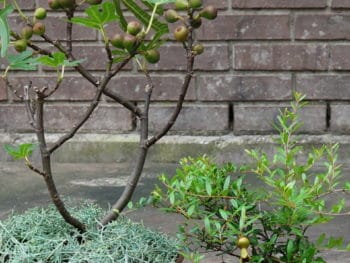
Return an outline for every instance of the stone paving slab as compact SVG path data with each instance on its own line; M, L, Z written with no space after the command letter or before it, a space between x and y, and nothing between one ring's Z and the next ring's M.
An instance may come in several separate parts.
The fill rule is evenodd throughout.
M87 200L97 203L103 207L107 208L110 202L116 199L121 192L131 168L130 164L121 163L117 164L105 163L86 163L78 164L61 163L53 165L53 168L59 191L64 198L68 198L74 202L79 202L83 200ZM34 206L45 206L49 203L48 194L43 181L41 177L28 170L22 163L14 162L0 162L0 219L6 218L13 210L19 212ZM145 225L157 230L173 235L176 233L177 225L182 220L180 216L172 214L166 214L154 208L149 207L126 214L136 221L142 221ZM152 163L147 163L143 176L135 195L135 199L148 195L157 181L156 177L162 173L173 174L177 166L176 164ZM330 224L313 228L313 231L309 233L311 237L315 237L324 232L331 233L335 236L343 236L347 242L350 242L350 217L339 217ZM324 254L328 263L345 262L350 262L350 253L332 252L328 251ZM211 252L202 263L210 263L233 262L231 258L222 259Z

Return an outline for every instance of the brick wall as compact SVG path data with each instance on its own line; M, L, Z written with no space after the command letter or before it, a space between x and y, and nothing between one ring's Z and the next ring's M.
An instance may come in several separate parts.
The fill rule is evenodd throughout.
M279 109L287 105L292 97L292 91L298 91L306 95L309 103L302 113L303 125L302 132L315 134L330 133L338 134L350 132L350 0L207 0L203 2L216 5L220 10L218 18L212 22L205 21L204 26L198 31L197 36L206 46L205 53L199 57L195 65L197 70L194 81L191 85L183 112L173 129L173 133L263 134L272 132L271 124L275 119ZM158 129L166 120L174 105L183 76L184 61L178 60L183 54L181 47L174 42L162 48L161 62L151 68L157 85L154 91L150 124L152 130ZM73 72L67 72L62 88L49 101L47 117L49 131L61 131L67 129L79 118L94 92L94 88L80 76ZM83 131L128 133L139 129L132 115L126 110L104 97L103 101L91 120L84 126ZM97 74L102 72L104 67L99 58L104 56L103 46L97 33L77 26L74 35L77 47L74 52L77 58L90 57L85 66ZM0 87L0 129L7 131L29 131L23 106L2 83ZM130 63L118 78L111 83L110 87L121 92L138 104L142 100L143 80L134 63ZM35 85L41 86L54 81L54 73L45 68L41 68L36 72L16 72L11 76L15 86L25 85L30 77ZM46 30L50 36L64 39L64 24L53 17L63 17L61 12L50 12ZM28 11L39 5L47 6L46 0L31 1L21 0L21 6ZM20 23L18 18L12 17L12 24L16 25ZM111 27L106 30L111 34L115 28Z

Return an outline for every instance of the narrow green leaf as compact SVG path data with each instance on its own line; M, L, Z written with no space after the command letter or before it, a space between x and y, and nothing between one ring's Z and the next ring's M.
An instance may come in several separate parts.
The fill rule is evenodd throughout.
M210 233L211 232L211 228L210 221L208 217L205 217L204 220L204 225L207 232Z
M0 10L0 30L1 50L1 57L5 57L7 53L8 45L9 47L10 37L10 31L7 19L8 15L13 12L13 7L10 5L4 8L5 9Z
M230 185L230 180L231 180L230 176L227 176L224 183L223 189L224 191L228 190L228 189Z
M127 27L127 22L123 14L123 12L121 8L121 0L113 0L114 5L116 14L117 14L119 18L119 22L120 26L123 31L126 31Z
M207 177L205 188L206 186L206 191L209 196L213 195L212 194L212 189L211 182Z
M219 212L222 218L227 221L228 219L228 215L227 211L223 210L224 209L219 209Z
M246 219L246 210L245 206L242 206L241 210L241 214L239 222L239 228L241 232L243 231Z
M187 214L190 218L192 216L196 206L195 205L191 205L188 209L187 212Z

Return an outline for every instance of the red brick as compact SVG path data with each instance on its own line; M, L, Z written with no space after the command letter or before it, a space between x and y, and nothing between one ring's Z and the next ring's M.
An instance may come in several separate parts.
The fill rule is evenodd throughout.
M231 0L232 2L232 7L235 8L240 8L244 9L245 8L282 8L280 9L287 8L324 8L328 5L326 0Z
M330 64L331 69L338 70L349 70L350 68L350 62L348 58L350 54L350 45L335 45L330 47L330 54L331 60Z
M350 2L347 0L333 0L331 5L333 9L334 8L350 8Z
M107 57L106 52L104 46L91 45L87 46L74 46L73 49L73 53L78 60L81 59L85 59L85 60L82 64L84 67L90 70L105 70L107 61ZM130 70L132 67L132 63L130 62L123 68L126 70Z
M335 40L350 39L350 15L335 14L333 15L309 15L298 15L296 18L295 27L295 31L296 39L319 39L323 40L326 39Z
M229 59L228 46L224 44L222 45L206 45L204 53L196 57L195 64L195 69L200 70L228 70L230 66L229 63ZM169 46L164 46L160 48L161 56L160 61L156 64L149 67L150 69L155 70L186 70L186 58L184 49L180 46L176 45L171 45Z
M250 103L243 104L242 102L238 104L234 105L234 132L240 134L244 134L269 133L274 132L273 123L277 124L277 117L279 114L279 110L283 109L289 106L289 104L267 104L258 103L254 104ZM300 116L301 121L303 122L303 126L301 127L300 132L307 133L323 133L326 129L326 105L322 104L309 105L302 109Z
M100 105L95 111L87 122L82 128L82 131L114 132L118 132L129 131L133 128L131 115L129 111L122 107L113 105ZM82 105L76 105L69 104L65 105L48 105L45 110L46 112L47 131L61 131L68 130L79 121L87 108L86 106Z
M224 16L220 16L216 19L212 21L203 23L202 27L199 28L198 33L198 38L204 40L242 40L265 39L289 39L290 37L289 29L290 23L288 15L226 15Z
M46 99L50 100L56 100L79 101L90 100L93 98L96 89L86 80L79 76L74 76L70 77L65 77L60 86L58 90L51 96ZM51 76L25 76L18 76L14 77L11 77L10 80L13 87L16 88L20 95L23 93L23 86L28 85L31 79L33 86L41 88L47 86L51 89L51 88L55 87L57 77Z
M7 99L7 89L6 84L1 78L0 81L0 101L8 100Z
M33 131L31 126L29 125L29 121L27 115L24 105L16 105L0 104L0 130L7 131L13 131L20 132L29 131Z
M296 90L301 93L306 95L306 100L350 100L350 75L345 75L341 74L335 75L328 75L302 74L296 76Z
M243 44L234 46L235 60L234 68L237 70L324 70L328 69L329 59L327 44L311 44L291 45L287 44L253 45Z
M350 112L350 106L349 104L341 103L331 103L330 106L331 110L330 127L331 132L336 133L344 133L348 134L350 130L350 120L349 116Z
M290 75L270 76L242 75L217 75L213 76L209 75L210 76L201 76L198 80L198 99L202 101L240 101L263 100L282 100L291 99L292 84Z
M221 132L228 130L228 112L229 114L228 106L224 105L187 105L183 107L183 108L181 113L173 127L171 131L186 131L190 133ZM171 106L153 105L150 109L150 115L149 120L150 130L154 131L162 128L166 124L172 113L175 107Z
M144 101L144 88L146 84L145 76L133 75L131 76L118 76L112 80L108 87L112 90L121 94L126 98L133 101ZM153 77L154 87L152 94L152 101L177 101L183 81L183 76L174 76L164 75L162 76L157 76ZM195 100L195 95L194 78L193 78L188 91L186 98L186 100Z
M35 1L21 0L17 0L17 2L19 6L22 10L27 10L34 9L35 7Z

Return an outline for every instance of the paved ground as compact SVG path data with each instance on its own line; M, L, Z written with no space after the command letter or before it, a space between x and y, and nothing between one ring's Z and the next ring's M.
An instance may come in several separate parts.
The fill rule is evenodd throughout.
M60 164L54 165L55 176L59 189L63 197L75 200L89 200L97 203L104 207L108 207L108 204L117 198L121 191L130 170L130 165L126 164L97 163L71 164ZM0 165L0 219L4 219L12 210L21 211L34 206L48 205L48 197L46 189L41 178L26 169L23 164L11 162L2 162ZM161 212L151 208L147 208L127 214L133 219L143 221L145 225L170 234L174 234L177 228L176 226L182 219L175 215L166 215ZM156 180L156 176L162 173L172 174L176 168L176 164L147 163L143 177L136 193L136 198L147 195L153 187ZM315 236L323 232L327 232L336 235L344 236L347 241L350 242L350 217L344 217L336 219L332 224L314 229L309 235ZM332 263L339 262L350 262L350 253L339 253L327 252L325 255L328 261ZM208 255L206 259L202 263L210 263L223 262L221 258L214 255ZM232 262L232 259L225 261Z

